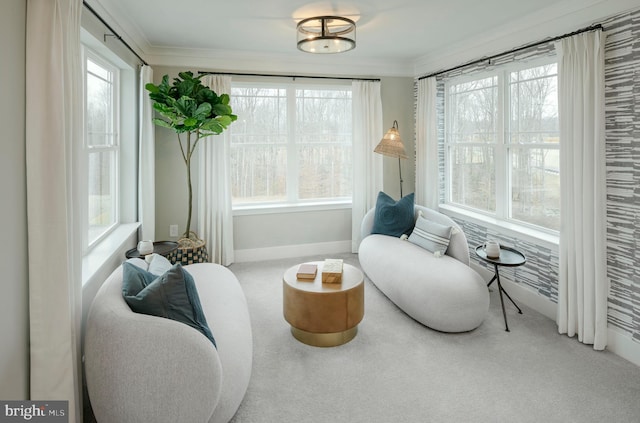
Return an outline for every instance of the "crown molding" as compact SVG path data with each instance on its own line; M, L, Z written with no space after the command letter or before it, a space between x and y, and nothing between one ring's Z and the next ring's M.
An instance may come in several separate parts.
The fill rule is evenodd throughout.
M120 8L109 0L85 0L125 41L142 57L146 60L146 54L151 49L151 45L137 25L132 22ZM90 13L87 11L83 9L83 13Z
M151 46L139 27L111 0L86 0L150 65L176 67L198 67L223 71L236 72L303 73L330 75L361 76L418 77L550 37L561 35L604 20L619 13L639 7L636 0L564 0L495 28L486 34L466 41L446 45L418 58L401 60L386 58L360 57L357 51L333 55L312 55L296 51L292 54L272 54L242 51L156 47Z
M169 48L155 48L146 56L146 60L153 66L188 67L234 72L301 73L321 75L371 77L413 77L414 65L412 60L399 60L377 59L357 57L347 53L331 55L313 55L308 53L298 52L294 54L273 54L224 50Z
M314 55L297 51L292 54L270 54L259 52L206 49L197 49L162 47L151 46L139 27L111 0L86 0L150 65L176 67L201 67L205 69L215 69L220 71L241 72L302 73L329 75L354 76L366 77L365 76L413 77L414 67L413 60L405 60L359 57L356 51L333 55Z
M485 36L477 37L471 41L461 42L441 48L419 58L415 62L414 75L418 77L472 61L483 57L492 55L547 38L565 34L602 21L612 16L638 7L637 0L567 0L533 13L495 29Z

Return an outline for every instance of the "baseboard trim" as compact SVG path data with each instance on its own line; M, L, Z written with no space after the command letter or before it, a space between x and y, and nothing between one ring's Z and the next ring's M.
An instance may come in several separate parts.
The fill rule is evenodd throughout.
M545 297L520 284L518 284L509 279L501 276L501 282L504 286L505 290L517 301L531 308L552 320L555 322L557 315L557 304ZM607 334L607 345L606 349L640 367L640 343L634 341L630 335L617 328L609 326ZM489 281L493 276L493 272L472 262L471 267L479 273L485 280Z
M351 240L340 241L291 245L252 249L234 250L235 262L246 262L288 258L307 256L322 254L335 254L351 252Z
M631 336L621 331L620 329L609 326L607 336L607 350L608 350L625 359L640 367L640 343L633 340Z

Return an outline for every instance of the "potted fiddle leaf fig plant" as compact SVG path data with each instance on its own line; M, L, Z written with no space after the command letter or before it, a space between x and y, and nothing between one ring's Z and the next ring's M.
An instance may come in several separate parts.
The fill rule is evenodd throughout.
M206 137L222 133L236 118L229 103L230 99L228 94L219 95L201 82L201 76L194 76L192 72L188 71L179 73L170 85L168 75L164 75L159 86L149 82L145 87L153 103L153 107L160 117L152 119L155 125L171 129L176 133L178 142L187 173L188 207L186 226L185 231L178 243L178 254L183 256L181 261L187 265L185 250L199 248L204 248L204 257L197 261L208 261L208 257L204 243L191 229L191 223L193 204L193 193L191 175L191 164L192 156L200 140Z

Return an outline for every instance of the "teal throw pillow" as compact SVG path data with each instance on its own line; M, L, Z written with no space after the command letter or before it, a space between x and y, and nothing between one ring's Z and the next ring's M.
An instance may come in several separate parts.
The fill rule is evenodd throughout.
M123 295L130 295L135 295L141 291L155 280L160 275L156 275L143 269L138 266L131 263L130 261L123 262Z
M171 319L188 325L199 331L216 346L215 340L204 315L193 277L178 263L174 265L166 272L159 276L153 274L129 262L123 262L123 297L133 312Z
M404 234L409 235L413 228L415 223L414 216L414 192L396 201L384 192L379 192L377 199L372 230L372 234L382 234L396 237L400 237Z
M452 229L452 227L443 225L427 219L422 216L421 212L417 220L413 231L407 240L439 256L444 255L449 245Z

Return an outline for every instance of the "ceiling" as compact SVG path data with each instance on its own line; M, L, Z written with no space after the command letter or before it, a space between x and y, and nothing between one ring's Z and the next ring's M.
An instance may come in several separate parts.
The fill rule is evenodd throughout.
M415 76L581 28L611 15L637 6L637 0L359 0L333 1L279 0L239 0L223 2L216 0L86 0L146 61L154 65L177 65L204 66L218 70L274 72L311 71L336 74ZM357 47L349 52L331 55L313 55L296 49L296 22L304 18L322 15L345 16L357 22Z

